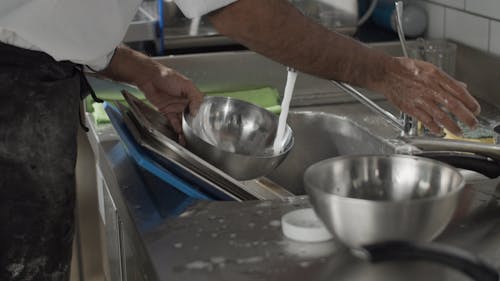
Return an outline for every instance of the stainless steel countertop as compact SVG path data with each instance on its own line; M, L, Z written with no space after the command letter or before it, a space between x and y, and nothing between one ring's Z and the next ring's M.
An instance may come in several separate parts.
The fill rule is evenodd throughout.
M214 202L197 204L187 210L178 219L166 221L154 231L145 235L145 241L161 280L236 280L404 280L467 280L455 272L438 266L425 263L407 262L390 262L375 265L359 260L351 255L347 249L335 241L316 243L302 243L287 239L282 234L279 222L282 214L294 209L308 207L309 203L305 196L282 201L231 203ZM493 181L488 184L484 183L469 187L466 191L455 220L437 241L459 247L478 254L496 266L500 266L500 250L495 245L500 242L500 224L498 200L499 191L497 187L498 181Z
M289 240L281 234L280 217L288 211L309 206L306 195L285 200L234 202L179 200L180 204L169 205L151 191L152 184L157 189L169 189L138 170L109 126L98 130L92 124L89 138L94 152L115 200L126 230L132 233L138 246L142 251L150 280L347 280L429 280L470 280L455 271L439 266L423 262L388 262L374 265L355 258L346 248L334 241L318 243L302 243ZM464 191L462 200L453 221L436 241L462 248L478 255L500 270L500 224L500 179L493 180L472 182ZM358 104L344 104L340 106L325 106L320 109L337 113L349 112L354 122L374 122L381 125L369 127L383 135L396 135L394 129L375 118L366 118L369 110Z

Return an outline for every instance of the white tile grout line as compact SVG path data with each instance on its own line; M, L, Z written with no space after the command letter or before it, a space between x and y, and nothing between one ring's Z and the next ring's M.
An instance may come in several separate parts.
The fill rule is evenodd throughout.
M443 7L450 9L456 10L461 12L479 17L486 19L497 21L500 21L500 19L495 18L477 13L463 9L458 8L451 6L435 2L431 0L426 0L427 2Z
M433 1L434 0L423 0L437 5L438 5L446 7L453 8L459 10L464 10L453 6L441 3ZM465 4L464 7L465 9Z
M491 47L491 37L492 33L491 32L492 26L492 22L490 19L488 22L488 52L490 53L492 52Z
M447 9L446 7L442 7L444 8L443 25L443 38L447 38L448 36L447 37L447 32L446 28L447 24L446 25L447 21L446 22L447 14Z

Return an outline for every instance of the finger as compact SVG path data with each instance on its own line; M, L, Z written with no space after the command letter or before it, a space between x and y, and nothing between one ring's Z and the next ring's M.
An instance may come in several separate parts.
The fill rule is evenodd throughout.
M426 128L430 130L433 134L440 135L442 134L442 128L436 123L432 117L423 110L418 107L416 107L412 109L414 112L412 116L413 116L423 124Z
M439 85L446 91L454 96L462 102L473 114L478 115L481 109L479 104L475 98L468 92L467 87L463 87L463 83L459 83L444 72L440 71L440 76L443 78L439 81Z
M204 98L204 94L195 86L191 83L186 83L184 88L183 89L183 93L185 97L189 100L189 108L190 112L192 115L196 115L202 102Z
M177 134L181 134L182 132L182 125L180 115L177 113L168 112L167 114L166 112L167 117L171 124L174 130Z
M183 145L181 146L186 146L186 140L184 134L180 133L182 134L179 134L178 139L179 144Z
M473 112L472 112L461 102L453 96L449 95L444 95L437 92L434 96L437 103L443 106L452 113L460 120L465 124L472 128L476 126L478 122Z
M449 114L443 111L438 105L431 101L424 101L424 106L419 108L421 108L422 109L433 118L434 122L438 124L440 126L442 126L447 129L454 134L459 135L461 135L461 130L456 123L451 119Z

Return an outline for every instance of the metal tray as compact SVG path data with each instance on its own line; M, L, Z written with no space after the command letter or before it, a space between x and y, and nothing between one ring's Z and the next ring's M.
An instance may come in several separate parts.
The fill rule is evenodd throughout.
M156 155L162 163L161 164L165 166L184 177L191 180L199 186L213 193L224 194L225 196L238 201L262 199L274 199L295 196L285 189L265 178L248 181L238 181L199 157L173 140L178 136L172 131L170 124L160 113L131 94L124 91L121 92L130 108L124 115L124 122L133 134L139 144Z

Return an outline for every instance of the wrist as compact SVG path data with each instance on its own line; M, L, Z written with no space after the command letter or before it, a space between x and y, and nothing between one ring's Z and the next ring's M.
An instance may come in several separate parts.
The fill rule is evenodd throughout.
M401 63L398 58L388 56L384 56L380 61L369 68L369 73L366 77L365 85L361 85L365 88L376 92L383 93L383 89L390 83L392 77L395 74L406 70Z
M161 75L165 70L167 68L163 65L153 60L148 57L142 57L138 58L130 74L130 79L129 83L130 83L138 87L140 87L145 84L152 80L156 77Z

